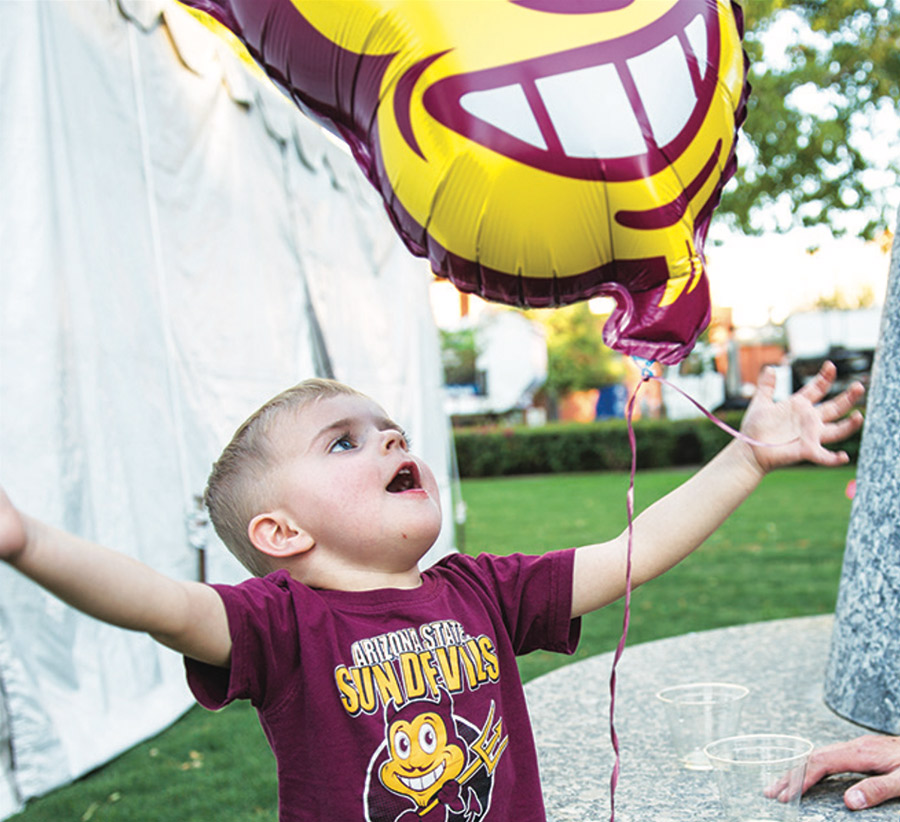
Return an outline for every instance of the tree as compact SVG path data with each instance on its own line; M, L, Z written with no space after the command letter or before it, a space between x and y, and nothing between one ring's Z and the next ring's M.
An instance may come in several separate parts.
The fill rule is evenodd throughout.
M476 339L476 333L474 328L464 328L456 331L440 329L442 362L444 371L444 381L446 385L459 385L474 384L478 383L477 368L477 360L479 352Z
M887 134L874 133L879 116L890 123L900 92L900 0L744 0L745 35L744 46L750 60L751 91L744 131L747 143L738 155L738 171L724 193L718 213L726 222L748 234L824 223L840 234L850 228L868 239L894 225L889 192L897 186L900 158L883 156L888 141L898 153L896 124ZM867 214L866 222L850 227L850 212ZM776 212L781 216L773 226L771 218Z
M528 312L541 321L547 330L548 374L545 388L552 397L560 397L572 391L585 390L619 382L625 377L625 369L621 355L608 348L602 341L602 328L608 317L591 313L588 303L582 302L569 306L550 310Z

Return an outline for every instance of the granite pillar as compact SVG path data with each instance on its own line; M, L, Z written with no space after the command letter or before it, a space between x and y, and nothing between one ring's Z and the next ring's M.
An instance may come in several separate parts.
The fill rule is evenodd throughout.
M900 735L900 224L894 238L887 291L870 387L857 474L857 492L852 506L824 689L825 702L838 714L868 728Z

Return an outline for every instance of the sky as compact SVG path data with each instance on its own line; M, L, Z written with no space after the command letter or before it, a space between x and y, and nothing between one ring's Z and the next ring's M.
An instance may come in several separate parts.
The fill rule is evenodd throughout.
M871 291L877 305L883 304L889 270L890 255L879 244L848 236L836 238L825 228L807 230L799 229L783 234L768 233L757 238L723 231L712 234L706 246L707 268L712 304L717 307L731 307L733 323L739 327L761 327L769 323L781 324L790 313L811 309L817 300L839 294L852 304L867 291Z

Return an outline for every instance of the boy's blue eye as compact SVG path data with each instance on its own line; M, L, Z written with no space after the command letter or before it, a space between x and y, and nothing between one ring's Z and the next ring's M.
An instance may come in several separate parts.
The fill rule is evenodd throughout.
M350 437L345 435L338 438L332 443L329 449L330 452L338 452L350 450L356 447L354 442Z

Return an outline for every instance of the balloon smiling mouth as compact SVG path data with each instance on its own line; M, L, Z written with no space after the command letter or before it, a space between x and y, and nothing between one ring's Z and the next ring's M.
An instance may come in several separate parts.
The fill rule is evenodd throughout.
M424 109L445 127L493 151L534 168L574 179L621 181L637 180L666 168L695 139L715 93L720 41L715 4L704 4L702 12L683 1L641 31L623 37L511 64L443 78L424 90ZM398 84L394 109L401 132L410 148L422 155L412 130L409 110L413 86L424 69L448 52L440 52L412 66Z

